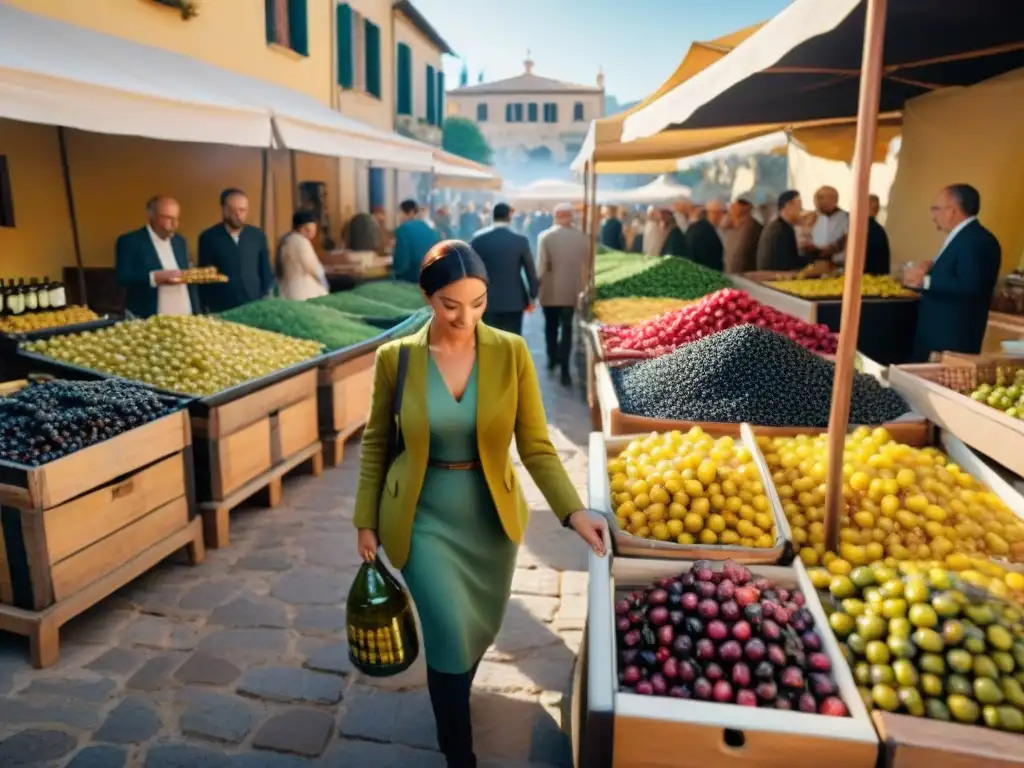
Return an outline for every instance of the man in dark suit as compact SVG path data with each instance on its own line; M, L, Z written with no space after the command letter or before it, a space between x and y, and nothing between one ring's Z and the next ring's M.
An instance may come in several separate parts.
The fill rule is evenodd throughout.
M756 258L756 268L760 271L791 271L800 269L806 264L800 253L795 228L802 214L802 203L798 190L787 190L780 195L777 202L778 216L764 227L758 243Z
M914 360L923 362L928 360L932 352L953 351L965 353L979 353L985 335L990 304L1001 266L1001 249L996 237L977 220L980 209L980 193L969 184L952 184L940 192L931 208L932 218L938 229L948 234L942 248L934 260L923 262L905 272L904 283L921 291L917 328L914 343Z
M488 272L489 284L487 307L483 319L486 324L516 334L521 334L523 313L538 295L539 285L536 267L527 238L510 229L511 209L506 203L499 203L493 207L493 225L482 230L475 235L470 244L483 260ZM526 285L522 278L525 271Z
M606 247L614 250L625 251L626 247L623 223L619 217L619 209L615 206L608 206L605 210L605 218L601 225L600 232L599 242Z
M724 249L722 237L719 233L718 228L724 215L724 208L718 200L709 201L700 214L696 221L689 226L685 234L688 248L688 258L701 265L719 271L723 271L724 265Z
M877 195L871 194L869 198L868 215L869 213L865 264L864 273L874 275L889 275L891 271L891 255L889 242L887 234L883 226L877 222L877 216L880 210L880 201Z
M250 204L244 192L238 189L231 188L221 192L222 221L206 230L200 235L198 243L198 266L215 266L221 274L228 277L228 283L203 285L200 292L204 306L208 311L217 313L267 297L274 289L276 285L270 262L267 238L261 229L245 224Z
M137 230L121 235L116 241L115 260L115 272L117 283L125 289L125 309L132 317L145 318L158 314L169 315L188 315L199 309L199 301L194 287L181 284L181 271L189 267L187 242L177 231L179 224L180 206L173 198L156 196L146 203L147 225Z

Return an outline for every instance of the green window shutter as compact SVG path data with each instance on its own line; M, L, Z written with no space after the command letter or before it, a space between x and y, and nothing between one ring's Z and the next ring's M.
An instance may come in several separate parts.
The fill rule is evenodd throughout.
M445 76L444 72L439 70L437 74L437 125L442 125L444 121L445 87Z
M265 22L266 40L268 44L275 43L277 38L275 15L275 5L274 0L264 0L265 4Z
M513 116L513 105L510 103L506 105L505 112L506 122L513 122L514 117Z
M381 99L382 92L381 87L381 58L380 27L367 20L363 23L365 27L365 49L366 93Z
M426 120L429 125L437 125L436 112L435 73L434 69L431 65L427 65L426 70Z
M346 3L338 4L336 13L337 25L337 62L338 66L337 81L342 88L350 89L354 86L353 33L353 15L350 5Z
M528 118L528 122L538 122L538 108L537 104L530 102L527 107Z
M397 88L396 105L397 115L412 115L412 56L410 47L403 43L398 43L397 50Z
M308 56L308 27L307 0L288 0L288 15L290 46L292 50L304 56Z

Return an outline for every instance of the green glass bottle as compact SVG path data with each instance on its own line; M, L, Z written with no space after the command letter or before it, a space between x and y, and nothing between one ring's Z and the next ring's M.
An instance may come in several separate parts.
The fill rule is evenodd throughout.
M405 590L379 559L362 564L349 591L347 602L347 624L350 660L356 668L370 676L384 677L397 674L408 668L418 656L419 642L412 604Z

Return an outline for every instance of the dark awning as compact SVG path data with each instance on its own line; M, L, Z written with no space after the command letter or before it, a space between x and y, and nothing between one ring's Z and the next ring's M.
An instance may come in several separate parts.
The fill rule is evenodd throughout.
M667 130L848 118L856 116L866 12L866 0L797 0L718 62L626 119L623 129L623 141L633 141ZM949 86L967 86L1024 66L1024 0L888 0L880 112L900 111L909 99Z

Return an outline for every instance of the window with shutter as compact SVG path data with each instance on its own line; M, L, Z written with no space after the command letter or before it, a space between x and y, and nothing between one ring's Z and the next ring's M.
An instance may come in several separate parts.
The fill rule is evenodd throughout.
M365 52L365 92L377 98L381 98L382 93L380 27L368 20L364 20Z
M289 47L297 53L303 56L308 56L308 31L307 0L287 0L286 9L288 21Z
M527 121L533 123L538 121L538 107L537 103L529 103L527 107Z
M584 104L581 102L576 102L574 105L574 114L573 119L577 122L584 121Z
M435 71L432 65L426 65L426 120L428 125L435 125L437 121L436 118L436 96L435 89L436 85L435 76Z
M489 117L488 112L488 105L485 103L479 103L476 108L476 118L478 122L487 122ZM506 117L507 120L507 114Z
M265 0L266 38L268 42L290 48L289 19L289 5L288 0Z
M337 60L338 64L337 81L342 88L349 89L354 86L355 69L354 64L354 50L353 13L349 4L343 3L337 6L336 14L337 24Z
M523 122L523 103L515 103L514 106L514 116L515 122Z
M437 74L437 125L443 125L445 116L444 110L445 104L445 76L444 72L439 70Z
M404 43L397 43L397 60L396 64L397 78L396 110L398 115L412 115L412 55L410 47Z
M544 122L549 123L557 123L557 104L553 103L546 103L543 110L544 116Z

